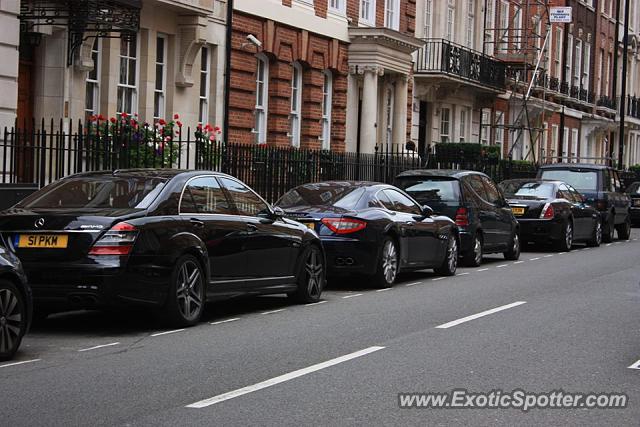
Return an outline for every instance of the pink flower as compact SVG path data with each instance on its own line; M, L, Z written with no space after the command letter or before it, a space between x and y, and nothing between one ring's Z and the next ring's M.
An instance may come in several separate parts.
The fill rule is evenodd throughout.
M213 129L215 133L220 134L221 132L221 128L219 126L215 126L215 128Z
M214 135L211 135L209 138L210 141L214 142L216 139Z
M171 136L166 136L168 137L165 137L164 141L166 142L170 142L172 140Z

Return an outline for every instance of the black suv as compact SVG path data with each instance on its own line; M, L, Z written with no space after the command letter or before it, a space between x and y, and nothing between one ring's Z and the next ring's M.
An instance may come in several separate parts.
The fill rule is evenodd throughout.
M596 208L600 213L603 226L603 242L611 242L614 237L614 230L617 230L618 238L625 240L629 239L631 228L630 209L630 197L625 193L617 170L607 166L601 165L578 163L560 163L540 166L537 177L547 180L555 180L564 181L579 191L585 199L585 203Z
M627 193L631 199L630 217L633 225L640 225L640 181L636 181L631 184L627 189Z
M437 213L448 216L456 222L460 231L461 254L466 265L477 266L481 264L483 253L504 253L505 259L516 260L520 256L519 225L503 195L492 180L486 175L480 172L456 170L410 170L397 175L395 184L409 194L422 205L428 205Z

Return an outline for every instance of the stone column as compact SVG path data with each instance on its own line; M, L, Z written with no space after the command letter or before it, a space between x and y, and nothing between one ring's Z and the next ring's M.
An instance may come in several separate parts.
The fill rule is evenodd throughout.
M20 1L4 1L0 3L0 55L3 59L0 63L0 93L2 93L2 97L0 97L0 129L13 126L16 116L18 97L18 69L19 57L18 53L19 37L20 32L19 27L20 23L18 17L20 6Z
M364 77L361 118L361 128L360 153L374 153L377 140L377 126L378 104L378 78L384 72L378 67L366 67L363 71Z
M398 75L395 82L394 101L393 130L392 140L394 144L398 144L398 148L403 152L405 148L407 131L407 113L408 91L408 75Z
M350 67L350 72L347 79L347 99L346 114L345 151L350 152L357 152L358 122L358 117L359 101L360 97L358 79L356 72L355 67Z

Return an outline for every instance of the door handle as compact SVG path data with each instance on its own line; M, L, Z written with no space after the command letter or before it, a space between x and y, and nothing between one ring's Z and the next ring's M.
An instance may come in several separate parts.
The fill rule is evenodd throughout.
M248 232L254 232L258 230L258 227L256 225L250 223L246 224Z
M190 223L194 226L198 228L204 228L205 225L204 222L197 219L192 218L191 220L190 218Z
M408 226L413 226L416 224L412 221L407 221L404 223Z

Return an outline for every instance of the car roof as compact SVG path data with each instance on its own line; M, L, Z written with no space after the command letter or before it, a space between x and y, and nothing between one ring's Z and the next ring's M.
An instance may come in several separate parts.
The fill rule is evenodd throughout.
M476 171L465 170L445 169L416 169L412 170L405 171L396 176L396 178L405 177L419 176L434 177L449 177L453 178L458 179L464 176L473 175L478 175L487 176L484 173Z
M550 183L555 185L564 184L564 181L556 180L552 180L536 178L529 178L531 179L523 178L520 178L516 179L512 179L504 180L500 183L510 182L509 183L513 182L532 183Z
M189 170L165 168L132 168L130 169L119 169L112 171L105 171L83 172L69 176L69 178L74 177L98 177L102 176L127 177L146 177L161 178L169 180L180 175L191 176L206 175L229 176L229 175L219 172L204 170Z
M604 165L595 164L589 163L557 163L553 164L541 165L540 169L556 169L576 168L591 169L600 170L611 169L611 167Z
M332 181L310 182L297 186L297 187L301 187L313 185L329 186L336 187L366 187L385 186L389 185L384 183L369 181L361 181L339 180Z

